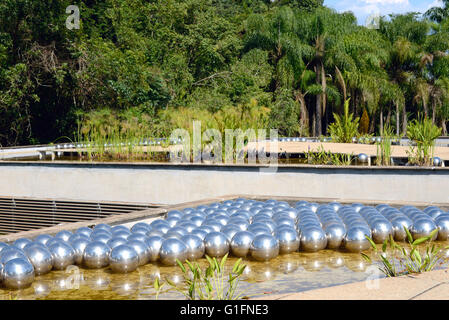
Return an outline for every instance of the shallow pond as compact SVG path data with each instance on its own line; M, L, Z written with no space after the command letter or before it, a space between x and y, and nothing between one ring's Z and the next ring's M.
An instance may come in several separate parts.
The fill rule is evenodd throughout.
M377 278L385 277L377 268L378 262L368 263L358 253L349 253L331 250L324 250L314 253L295 252L287 255L281 255L267 263L245 260L246 268L237 291L244 291L247 296L258 296L266 294L278 294L303 291ZM156 264L148 264L129 274L112 274L108 268L96 270L91 270L70 266L66 271L53 271L48 274L37 277L30 288L14 291L0 289L0 299L37 299L62 300L74 299L78 300L155 299L156 295L153 285L155 277L168 278L181 287L183 275L178 267L168 267ZM184 299L184 296L166 285L160 294L158 299ZM230 270L237 259L231 256L225 265ZM208 264L204 258L197 261L204 270ZM366 252L375 260L374 252L370 250ZM441 246L448 246L449 242L437 242ZM447 267L446 263L437 268Z

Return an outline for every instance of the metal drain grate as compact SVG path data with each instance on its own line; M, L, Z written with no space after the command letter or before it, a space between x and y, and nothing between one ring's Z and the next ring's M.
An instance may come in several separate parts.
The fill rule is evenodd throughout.
M85 202L66 200L38 199L26 198L16 198L0 197L0 234L5 234L54 226L63 223L78 222L102 218L115 215L119 215L151 208L157 208L157 205L148 204L144 204L101 202Z

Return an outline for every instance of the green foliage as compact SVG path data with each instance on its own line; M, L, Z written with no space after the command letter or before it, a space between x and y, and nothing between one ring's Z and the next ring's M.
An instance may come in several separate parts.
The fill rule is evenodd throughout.
M330 152L326 152L322 144L317 150L313 151L309 151L305 153L305 158L307 159L307 163L315 165L328 165L347 166L351 164L353 159L353 154L334 154Z
M407 240L409 247L407 249L394 241L392 236L385 240L380 250L370 237L366 237L377 255L381 262L380 270L388 277L394 277L409 274L426 272L434 269L439 264L445 263L444 253L449 247L438 247L431 243L431 239L433 239L438 231L438 229L433 230L428 236L414 240L408 229L404 225L404 229L407 235ZM362 257L369 262L372 262L371 258L365 253L361 253ZM426 242L424 251L418 246Z
M209 266L203 271L198 264L186 260L187 268L181 261L177 260L177 263L182 272L186 287L181 288L167 278L166 281L171 287L185 296L188 300L237 300L246 298L243 292L237 291L240 279L247 265L242 263L242 259L237 260L228 274L226 271L226 263L228 255L227 253L220 261L215 258L211 258L206 255ZM156 278L154 284L157 293L156 300L164 284L161 285L158 278Z
M344 104L344 112L342 116L338 115L334 113L335 122L329 126L329 132L331 136L333 141L343 143L351 143L353 137L358 137L359 118L353 119L353 113L349 114L349 98Z
M78 139L77 122L81 113L87 117L106 108L118 117L130 112L151 118L151 133L167 137L172 121L180 110L191 109L188 113L211 117L211 121L237 123L235 115L255 102L270 111L256 127L277 128L280 135L320 135L331 132L327 127L332 114L342 114L341 101L351 98L350 108L354 119L361 116L359 132L375 134L375 122L381 111L395 114L387 124L396 126L397 133L406 133L408 114L414 119L421 108L447 134L446 123L449 116L449 57L449 24L446 0L443 8L431 8L426 15L430 21L414 13L401 14L382 19L378 31L359 26L352 12L339 13L324 6L322 0L261 0L241 1L219 0L135 0L77 1L81 14L81 29L67 30L65 8L72 3L67 0L56 1L4 0L0 6L0 140L1 146L34 143L48 143L62 137Z
M407 136L410 140L416 144L416 146L411 146L409 151L410 163L414 164L423 165L431 165L435 143L435 139L439 137L441 134L442 129L433 124L431 120L427 118L421 119L423 120L416 119L411 122L407 127Z
M385 165L387 166L391 164L391 143L393 136L393 131L387 124L383 129L381 133L381 141L376 143L377 147L376 165Z

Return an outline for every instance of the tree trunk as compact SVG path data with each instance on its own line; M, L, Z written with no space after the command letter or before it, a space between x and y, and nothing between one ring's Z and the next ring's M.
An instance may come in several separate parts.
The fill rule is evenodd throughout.
M298 91L297 95L296 96L296 101L299 102L300 106L300 118L301 134L307 130L308 132L308 128L309 122L308 120L307 109L304 95L303 93Z
M400 132L400 118L399 105L396 101L395 103L396 111L396 135L399 136Z
M381 107L380 112L380 122L379 126L380 125L379 127L380 131L380 135L382 135L383 129L383 111Z
M390 125L391 117L391 108L389 108L388 111L386 121L385 120L386 125Z
M318 93L316 97L316 101L315 120L315 130L314 132L316 137L317 137L321 136L322 132L321 120L322 108L322 103L321 99L322 95L321 93ZM320 69L320 67L318 63L315 68L316 72L316 84L320 84L321 80Z
M402 136L406 136L407 130L407 120L406 107L404 102L403 107L403 123L402 132Z
M447 134L446 120L444 119L442 119L441 122L442 132L443 136L446 136Z
M436 116L436 104L434 100L432 103L432 123L435 124Z
M321 63L321 76L322 96L322 114L324 117L325 122L324 131L322 129L322 133L325 133L328 123L328 112L327 107L326 84L327 86L326 80L326 76L323 63Z

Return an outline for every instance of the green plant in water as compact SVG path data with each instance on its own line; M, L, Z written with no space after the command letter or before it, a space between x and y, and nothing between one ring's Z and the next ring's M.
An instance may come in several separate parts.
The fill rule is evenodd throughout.
M381 133L381 141L376 143L377 147L377 150L376 165L381 166L385 165L386 166L390 165L391 163L391 142L394 135L393 136L393 131L391 127L387 125L385 125Z
M442 129L433 124L431 120L427 118L425 118L422 120L415 119L408 124L407 129L407 137L417 145L415 146L411 146L408 152L409 156L409 161L411 164L422 165L431 165L434 149L435 143L435 139L441 135Z
M341 116L334 113L335 122L329 125L329 132L332 138L332 142L347 143L351 143L353 137L358 137L359 134L358 130L359 124L359 117L353 119L353 114L349 112L349 103L350 99L347 99L344 104L344 112Z
M206 255L209 266L203 271L197 263L194 264L186 259L187 268L181 261L177 260L178 265L182 271L184 280L188 287L181 288L168 279L164 280L174 289L182 294L189 300L235 300L247 298L243 292L237 292L237 288L240 282L240 278L247 266L242 263L242 259L238 259L230 272L226 277L225 272L225 265L228 255L227 253L219 262L216 258L211 258ZM165 283L161 284L158 277L153 284L156 291L156 299Z
M378 268L388 277L394 277L414 273L420 273L430 271L434 269L438 262L443 263L444 250L449 249L449 246L443 247L436 247L431 241L439 230L437 229L433 230L428 236L419 238L414 240L408 229L405 226L404 229L407 234L407 241L409 245L409 249L408 250L394 241L392 236L385 240L380 250L379 249L371 238L366 237L377 255L380 259L382 266ZM426 242L428 242L423 253L421 253L418 246ZM372 263L371 259L366 253L361 253L362 257L369 262Z
M340 154L338 153L334 154L325 150L322 144L316 151L309 151L304 154L309 164L320 165L350 165L353 159L353 154Z

